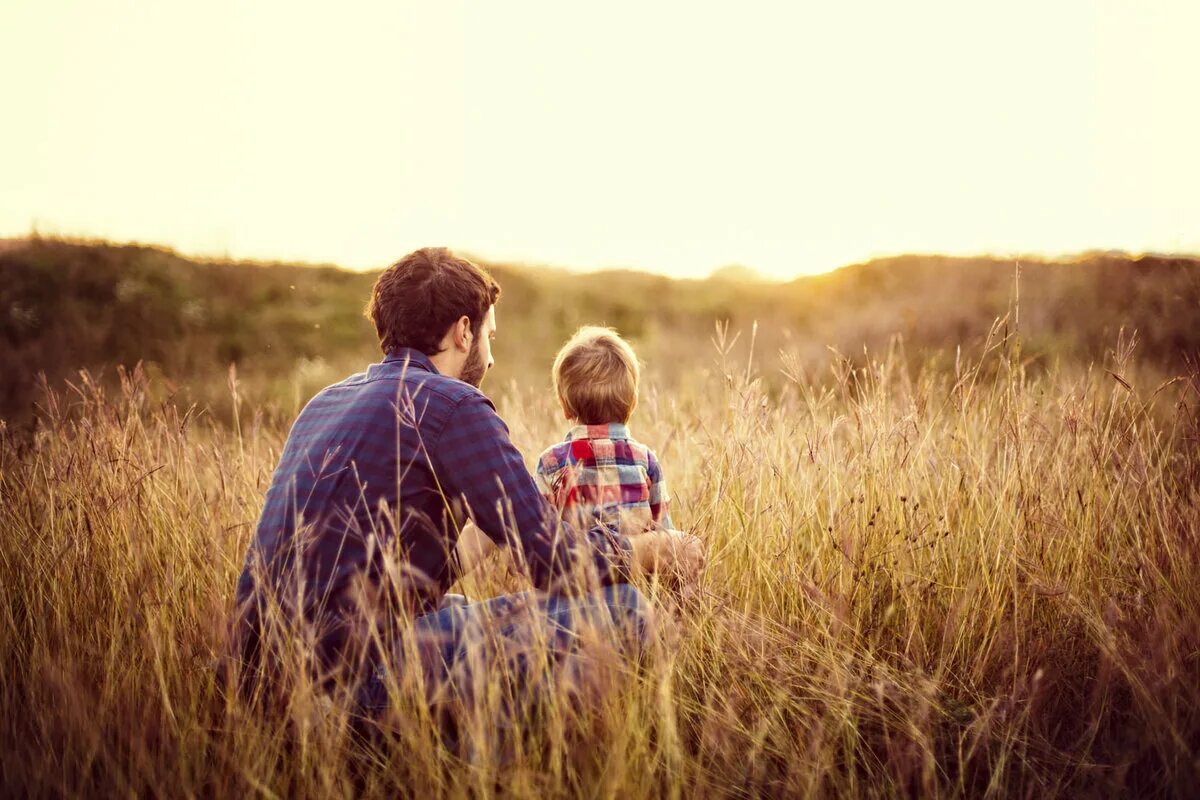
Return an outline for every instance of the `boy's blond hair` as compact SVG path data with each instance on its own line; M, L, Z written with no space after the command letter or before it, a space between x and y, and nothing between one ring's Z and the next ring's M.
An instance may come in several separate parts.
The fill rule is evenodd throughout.
M586 326L579 329L560 350L555 359L552 372L555 389L565 413L582 424L592 425L613 422L628 422L637 404L640 370L637 358L631 346L613 328Z

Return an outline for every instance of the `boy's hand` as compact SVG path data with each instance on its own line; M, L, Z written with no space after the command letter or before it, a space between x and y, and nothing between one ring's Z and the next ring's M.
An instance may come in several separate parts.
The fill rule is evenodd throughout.
M704 565L706 556L701 541L696 537L676 530L656 530L631 537L630 541L633 548L633 561L637 570L644 573L655 573L673 583L688 585L696 582Z

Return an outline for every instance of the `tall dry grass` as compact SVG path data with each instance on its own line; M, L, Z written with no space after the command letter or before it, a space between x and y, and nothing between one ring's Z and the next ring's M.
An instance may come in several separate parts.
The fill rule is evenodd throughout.
M1026 376L1016 342L998 327L978 358L914 369L897 346L860 367L835 354L823 374L792 368L782 388L766 388L750 362L730 363L731 339L719 331L716 352L680 352L714 377L647 387L633 430L659 452L675 494L674 519L706 541L710 561L699 595L677 610L677 634L643 670L626 669L593 709L553 701L504 759L482 747L462 759L439 745L433 723L416 703L400 702L395 731L376 750L363 747L338 707L298 691L283 718L262 718L218 691L211 664L221 648L237 573L286 430L275 415L235 404L237 419L218 419L158 402L142 375L128 374L118 394L84 379L67 393L45 396L40 427L30 439L5 431L0 453L0 737L5 795L385 796L972 796L1187 795L1200 779L1200 413L1200 374L1163 375L1138 365L1135 348L1123 338L1104 365L1061 364ZM530 456L563 433L547 393L510 384L498 399L518 446ZM466 586L472 595L512 583L499 565Z

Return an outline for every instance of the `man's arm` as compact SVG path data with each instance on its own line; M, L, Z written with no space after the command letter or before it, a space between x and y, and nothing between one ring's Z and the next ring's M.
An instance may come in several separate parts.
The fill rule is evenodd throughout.
M631 548L630 571L635 574L666 572L677 582L689 582L704 565L704 554L696 538L673 530L656 530L646 527L641 519L629 517L621 519L621 533L629 538ZM457 546L457 556L462 575L468 575L496 551L498 546L472 522L468 521L461 531Z
M558 521L557 516L541 494L491 402L479 394L465 398L450 417L436 442L426 443L440 484L448 500L465 502L472 521L496 544L518 543L533 584L543 590L562 585L562 579L573 572L575 558L588 557L602 585L628 580L631 564L631 544L622 534L600 531L578 532Z

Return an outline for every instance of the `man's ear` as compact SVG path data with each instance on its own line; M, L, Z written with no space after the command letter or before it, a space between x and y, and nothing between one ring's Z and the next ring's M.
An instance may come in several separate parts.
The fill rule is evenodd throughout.
M456 347L464 351L470 351L472 336L470 318L464 315L455 323L453 328L454 336L454 343Z

